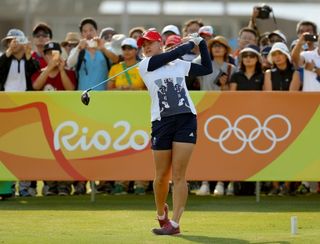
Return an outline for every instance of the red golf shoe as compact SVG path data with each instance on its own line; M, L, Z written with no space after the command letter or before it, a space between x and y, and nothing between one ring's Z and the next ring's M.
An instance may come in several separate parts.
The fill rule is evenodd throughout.
M163 225L164 226L160 228L156 228L152 229L152 232L157 235L173 235L180 234L180 230L179 225L177 228L173 227L170 221L169 221Z
M161 227L162 227L168 222L169 222L168 214L169 210L169 207L167 203L164 204L164 208L165 218L162 220L161 221L158 217L158 219L160 226Z

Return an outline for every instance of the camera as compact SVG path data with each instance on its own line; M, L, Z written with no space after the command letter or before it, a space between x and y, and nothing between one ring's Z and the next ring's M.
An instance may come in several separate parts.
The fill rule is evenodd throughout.
M258 12L259 11L257 18L262 19L268 19L270 15L271 11L272 13L272 8L269 6L265 4L262 5L258 7L257 8Z
M306 34L305 36L304 34L304 39L305 41L316 42L318 41L318 36L316 35L310 34Z
M87 42L89 48L97 48L97 41L93 39L89 40Z
M52 50L52 56L53 60L59 60L60 58L60 51L58 50Z
M219 74L217 76L214 81L215 84L219 86L221 86L220 79L223 75L228 75L226 73L221 70L220 70Z

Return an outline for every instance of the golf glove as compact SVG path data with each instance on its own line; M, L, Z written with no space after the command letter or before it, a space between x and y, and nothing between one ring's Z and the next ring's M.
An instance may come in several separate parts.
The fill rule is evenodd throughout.
M188 40L192 42L193 42L197 45L199 45L199 43L203 40L202 36L201 38L198 33L191 33L193 34L189 34L190 39Z

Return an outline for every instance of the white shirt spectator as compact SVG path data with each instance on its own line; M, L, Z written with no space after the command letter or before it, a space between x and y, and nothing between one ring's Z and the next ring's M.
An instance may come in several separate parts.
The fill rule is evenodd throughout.
M304 69L304 78L303 87L303 91L320 91L320 81L317 80L317 75L315 72ZM309 51L302 51L300 55L303 61L309 63L314 62L315 66L319 68L320 68L320 57L319 52L317 47L315 50Z
M6 83L5 82L4 89L6 91L26 91L27 87L26 86L25 64L25 60L22 60L18 61L14 59L13 59L11 64Z

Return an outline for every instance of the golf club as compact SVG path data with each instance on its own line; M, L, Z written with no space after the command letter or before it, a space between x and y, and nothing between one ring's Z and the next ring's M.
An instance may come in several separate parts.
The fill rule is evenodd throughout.
M122 74L139 65L139 62L131 66L109 78L86 90L81 94L81 102L85 105L89 105L90 101L90 97L89 92L99 86L108 82L108 81L113 79L118 76Z

